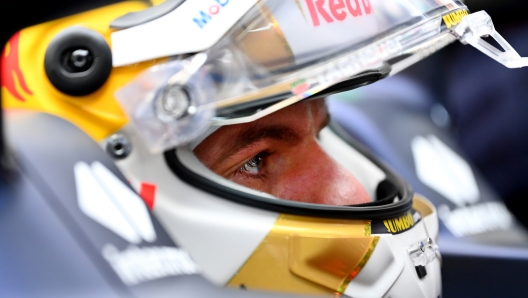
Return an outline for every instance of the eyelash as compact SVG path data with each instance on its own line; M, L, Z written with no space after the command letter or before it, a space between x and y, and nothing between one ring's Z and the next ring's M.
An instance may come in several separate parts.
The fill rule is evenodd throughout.
M235 175L243 175L248 178L259 179L261 180L265 178L265 174L262 173L258 174L260 173L253 174L249 173L249 169L252 168L256 167L260 164L260 169L258 169L258 172L260 172L262 168L263 166L264 168L266 158L269 156L269 153L263 151L254 156L250 159L246 161L243 165L239 167L235 173Z

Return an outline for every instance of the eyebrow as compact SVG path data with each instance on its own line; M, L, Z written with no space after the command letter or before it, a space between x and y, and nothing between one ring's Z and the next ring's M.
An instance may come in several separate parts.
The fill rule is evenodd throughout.
M247 128L237 135L234 141L230 142L227 149L223 152L215 162L216 163L220 162L241 151L249 147L253 144L263 140L274 140L283 141L294 144L300 141L302 137L294 130L287 126L283 125L272 125L268 126L263 126L255 128ZM319 127L319 131L328 125L330 121L330 116L327 112L325 119Z
M294 130L284 125L274 125L270 126L266 126L254 128L249 128L239 133L233 141L229 144L227 149L220 156L216 161L216 163L220 162L224 160L257 142L264 140L274 140L283 141L294 144L301 140L301 136Z

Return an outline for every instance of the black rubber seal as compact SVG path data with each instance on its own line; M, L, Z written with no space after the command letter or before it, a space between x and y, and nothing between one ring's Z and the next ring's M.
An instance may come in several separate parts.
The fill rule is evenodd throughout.
M384 63L381 67L363 72L352 77L348 79L334 85L308 98L317 98L326 97L336 93L338 93L355 89L371 84L388 76L392 70L391 64Z
M75 26L66 29L58 33L50 43L46 51L44 62L45 71L51 83L60 91L68 95L79 96L87 95L99 89L105 83L109 76L112 69L112 57L110 48L103 36L96 32L87 28L79 26ZM90 53L92 59L88 68L81 71L73 71L67 64L67 55L72 52L79 49L86 50Z
M316 94L303 100L315 99L328 96L337 93L351 90L371 84L379 80L384 78L390 74L392 68L389 64L385 63L381 67L365 71L336 84ZM241 117L253 115L257 109L262 109L267 107L292 96L292 92L286 92L274 95L266 98L262 98L257 101L244 103L217 110L217 117Z
M386 173L387 178L384 183L390 183L398 189L397 193L400 198L398 202L393 202L394 197L390 198L380 198L375 202L360 205L344 206L335 206L294 202L286 200L275 200L247 193L230 188L210 180L194 172L186 167L178 158L176 152L177 148L164 152L165 159L169 167L175 175L185 182L193 186L212 194L228 200L248 206L275 212L306 216L331 218L350 219L386 219L400 216L412 209L413 199L413 192L409 184L399 177L364 149L352 146L363 154Z

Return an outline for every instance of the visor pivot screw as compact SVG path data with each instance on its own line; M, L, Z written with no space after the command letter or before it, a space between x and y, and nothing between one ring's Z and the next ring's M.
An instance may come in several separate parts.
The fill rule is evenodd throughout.
M164 122L171 122L179 119L186 115L193 115L196 111L196 107L190 105L190 97L188 91L183 87L179 85L169 85L162 91L156 103L156 109L158 118Z
M189 115L193 115L197 112L197 108L194 106L189 106L187 110L187 112Z
M74 73L81 72L88 70L91 66L93 62L93 57L92 53L88 50L84 49L78 49L73 51L69 54L69 56L67 62L68 65L67 69Z
M124 159L130 154L131 150L131 143L125 135L121 134L114 134L107 139L106 151L115 159Z

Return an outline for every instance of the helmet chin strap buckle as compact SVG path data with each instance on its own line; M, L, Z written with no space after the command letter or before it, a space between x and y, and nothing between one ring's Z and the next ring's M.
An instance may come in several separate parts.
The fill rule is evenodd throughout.
M412 245L407 249L407 251L415 267L421 266L425 266L435 260L438 249L438 247L429 236L428 238Z
M521 57L513 48L495 29L490 16L484 11L480 11L463 17L459 24L453 27L452 32L463 44L469 44L488 56L509 68L519 68L528 66L528 57ZM502 51L484 40L482 37L487 37L490 36L505 50Z

